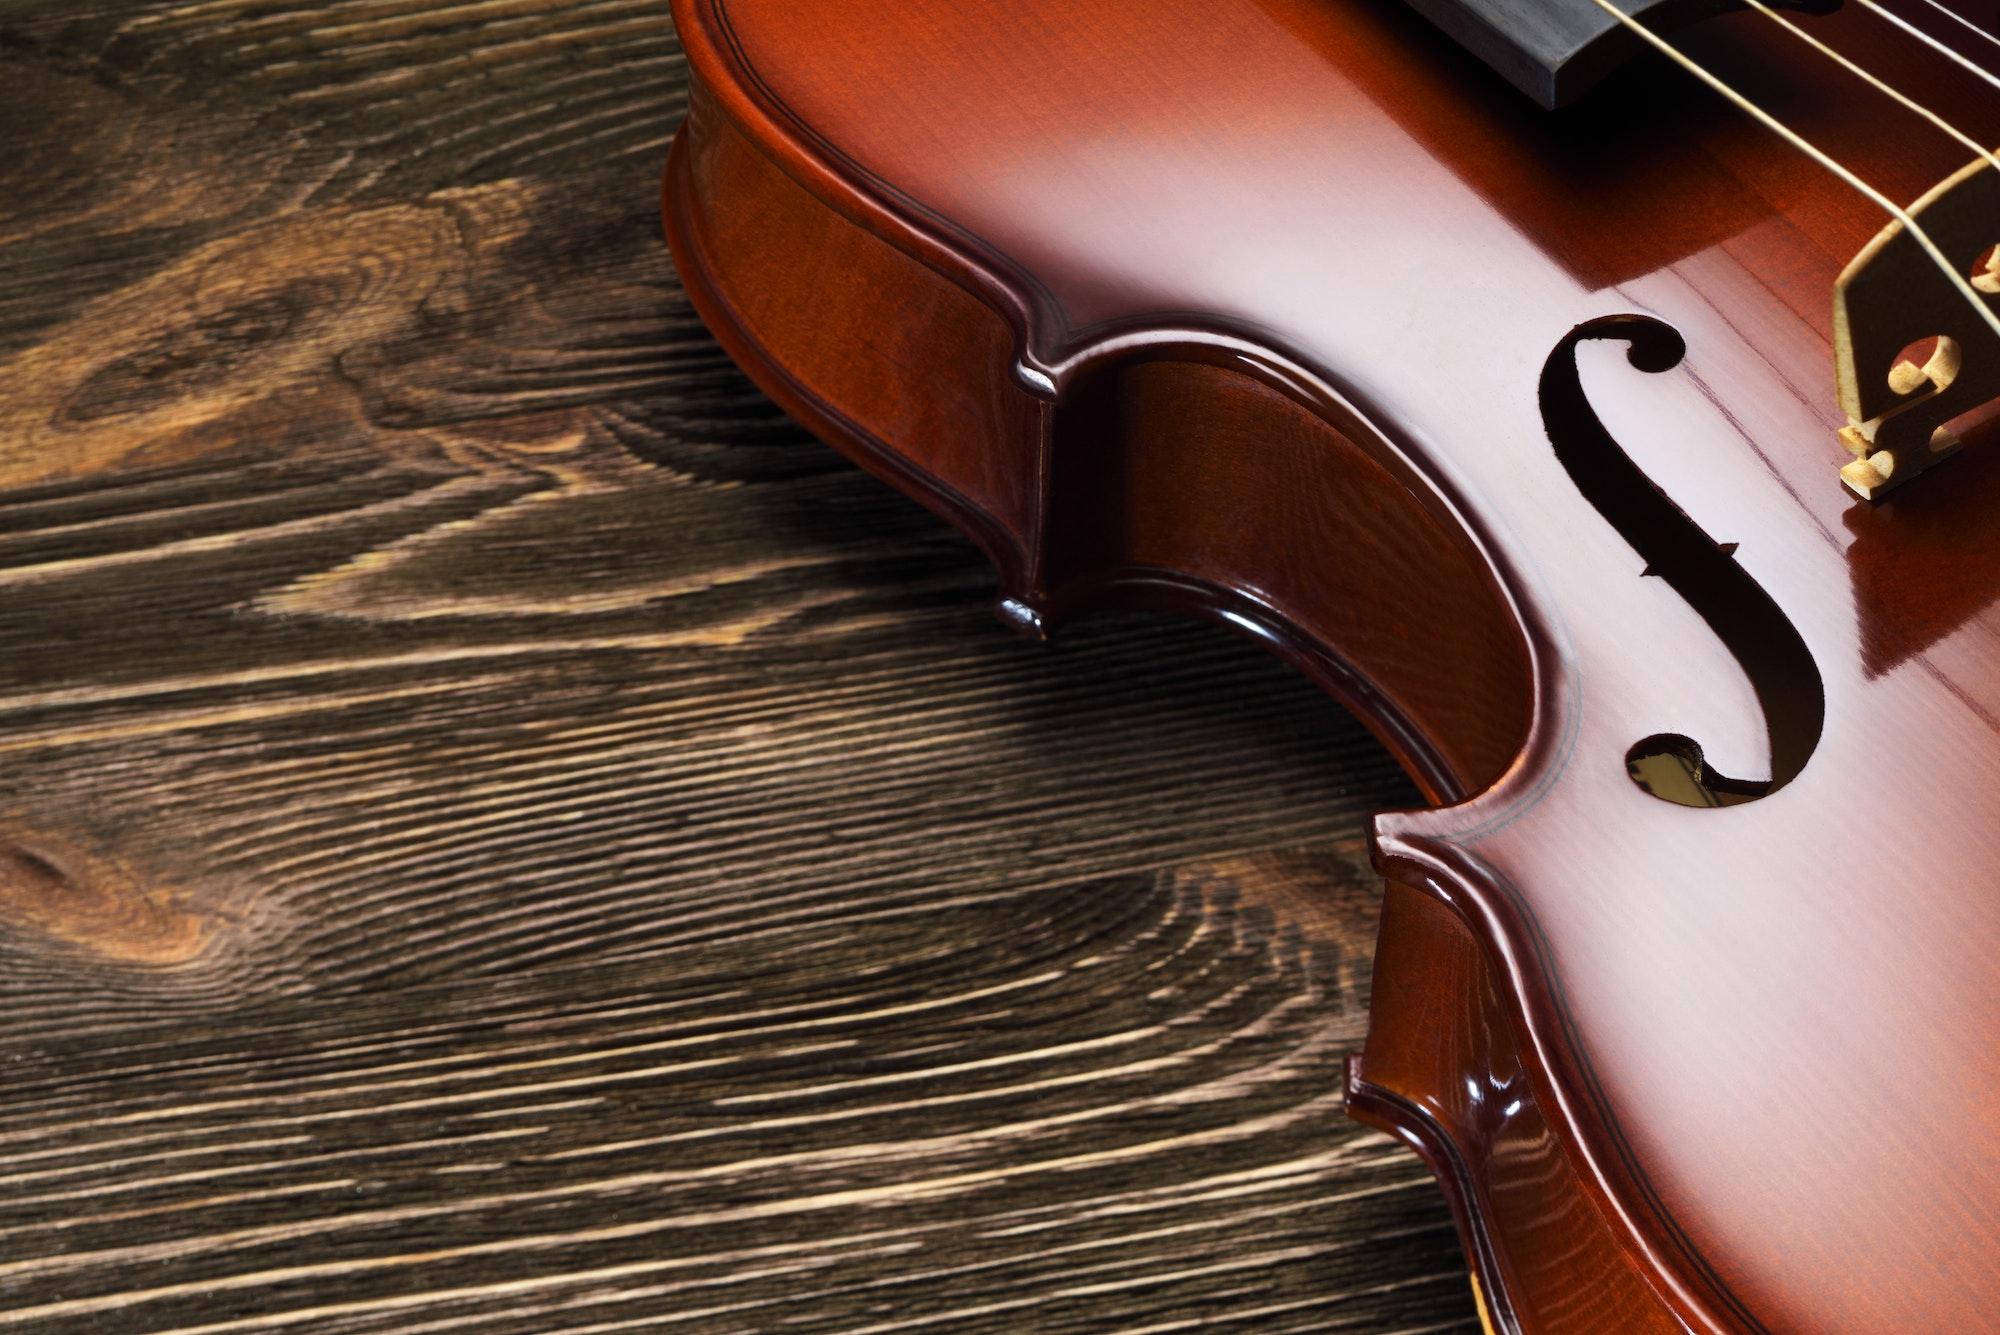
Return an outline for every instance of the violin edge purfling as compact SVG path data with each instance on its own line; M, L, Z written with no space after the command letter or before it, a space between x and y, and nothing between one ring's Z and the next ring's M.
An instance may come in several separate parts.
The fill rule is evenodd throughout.
M1544 108L1552 110L1568 106L1645 49L1642 41L1589 0L1406 0L1423 16ZM1619 8L1655 32L1666 33L1743 7L1740 0L1627 0ZM1819 14L1831 12L1841 0L1771 0L1774 8Z
M1301 668L1366 721L1437 801L1525 811L1567 767L1596 766L1628 802L1635 789L1618 762L1638 729L1576 756L1560 710L1576 708L1557 620L1415 432L1386 419L1363 374L1338 381L1298 345L1189 301L1120 320L1089 319L1090 274L1070 271L1063 305L1036 284L1057 259L1022 260L934 203L952 187L951 164L931 172L925 201L865 166L764 86L721 18L727 0L678 0L697 91L668 172L667 230L691 295L720 341L779 403L836 448L958 525L985 549L1000 578L1000 619L1033 636L1100 602L1190 611L1249 633ZM1743 1334L1778 1329L1680 1225L1674 1200L1618 1125L1574 1027L1530 900L1465 840L1430 837L1450 823L1398 814L1378 824L1377 863L1390 883L1377 976L1376 1031L1347 1074L1353 1112L1417 1146L1447 1185L1493 1328L1553 1335L1607 1329ZM1712 524L1701 488L1657 482L1716 562L1770 588L1759 609L1792 619L1803 600L1763 527ZM1742 692L1770 734L1774 783L1744 781L1739 797L1774 793L1812 754L1818 724L1804 716L1796 747L1779 734L1784 679L1828 651L1824 615L1800 617L1776 676ZM1690 675L1746 665L1719 644L1693 640L1669 648ZM1687 374L1710 379L1730 343L1696 317ZM1559 352L1563 329L1642 305L1602 293L1550 332L1537 358ZM1625 601L1654 609L1670 583L1634 558ZM1621 561L1617 522L1606 546L1593 520L1573 522L1600 566ZM1843 740L1843 666L1823 688L1836 750ZM1549 451L1556 425L1539 417L1508 444ZM981 150L1020 158L1033 137L997 133ZM1803 782L1769 803L1781 825L1800 806ZM1829 445L1827 415L1793 438ZM1730 811L1693 816L1742 831ZM1603 381L1609 403L1636 391ZM1533 370L1521 378L1533 412Z
M829 174L813 183L840 196L839 208L795 179L811 162L785 139L750 141L708 82L697 52L694 109L674 148L666 180L665 217L677 264L696 307L724 347L784 409L854 461L954 523L985 550L1002 582L995 613L1016 631L1040 637L1091 605L1139 606L1197 615L1251 635L1306 673L1369 725L1436 801L1460 800L1497 778L1445 753L1424 727L1360 670L1253 591L1141 562L1086 570L1049 540L1052 515L997 504L992 471L944 475L962 457L914 434L893 443L840 393L801 379L797 357L816 363L809 374L846 376L857 400L869 387L865 330L884 328L877 300L894 304L896 287L856 283L843 337L828 337L825 293L767 304L757 282L728 286L716 272L719 219L760 218L742 234L768 243L770 221L787 209L825 273L831 246L848 265L874 264L924 293L927 343L938 379L969 378L956 392L996 396L1011 404L1012 438L975 432L998 456L1015 451L1013 478L1045 482L1058 407L1020 377L1027 299L991 303L994 276L972 261L948 275L934 267L948 248L927 236L923 266L880 234L902 241L908 224ZM1682 1329L1618 1246L1595 1194L1570 1166L1524 1082L1519 1052L1477 939L1454 906L1442 920L1429 905L1464 905L1467 887L1446 891L1435 866L1419 877L1391 865L1377 987L1377 1039L1349 1061L1346 1088L1351 1114L1412 1144L1446 1187L1483 1311L1495 1330L1580 1335L1610 1310L1632 1331ZM1499 1117L1500 1102L1464 1098L1464 1079L1403 1068L1383 1058L1443 1016L1462 1017L1446 1030L1482 1035L1450 1058L1482 1065L1492 1086L1515 1091L1511 1113ZM1110 359L1148 367L1193 366L1237 378L1245 366L1233 341L1190 330L1158 330L1141 351ZM1540 1162L1534 1181L1565 1183L1566 1193L1495 1197L1488 1185L1495 1155ZM820 328L788 359L765 340L785 337L783 307L821 312ZM1503 663L1483 688L1490 700L1527 696L1524 659ZM1489 574L1467 558L1457 601L1498 610ZM1571 1256L1571 1270L1523 1264L1522 1244ZM1328 435L1391 478L1354 443L1366 426L1351 420ZM939 432L935 404L886 431ZM1522 1312L1576 1309L1584 1324L1526 1323ZM1575 1265L1590 1268L1597 1298L1577 1305ZM1553 1211L1568 1215L1560 1238L1533 1224ZM1090 378L1071 373L1064 388L1078 393ZM1495 751L1511 762L1520 734ZM1415 990L1423 1001L1383 1004ZM1253 406L1270 412L1268 389Z

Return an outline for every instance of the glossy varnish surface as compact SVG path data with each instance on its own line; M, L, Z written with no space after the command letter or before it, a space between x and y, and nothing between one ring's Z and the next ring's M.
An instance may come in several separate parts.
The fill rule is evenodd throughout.
M1956 478L1865 513L1838 486L1827 306L1832 276L1881 223L1868 206L1667 70L1648 68L1571 119L1544 125L1414 19L1361 0L1017 6L697 0L695 64L774 161L850 218L948 270L1018 324L1022 382L1069 386L1125 343L1232 338L1269 353L1379 430L1378 457L1407 469L1413 496L1456 515L1529 647L1532 725L1516 766L1471 803L1379 824L1384 864L1460 910L1502 987L1534 1092L1585 1187L1663 1296L1697 1327L1806 1332L1985 1329L2000 1304L2000 1138L1987 1093L2000 1081L2000 910L1991 891L2000 859L2000 658L1983 567L1978 523L1949 487L1982 493L1993 466L1970 451ZM1579 494L1553 455L1535 395L1543 360L1573 325L1620 312L1651 315L1681 331L1689 353L1671 372L1641 373L1608 344L1580 350L1584 389L1614 438L1770 594L1806 642L1825 687L1826 731L1804 773L1773 798L1716 812L1670 806L1625 781L1625 749L1651 733L1696 737L1725 774L1769 773L1762 712L1735 660ZM1742 15L1687 46L1906 199L1960 165L1955 147L1925 138ZM1842 14L1821 30L1921 78L1953 115L1982 109L1970 83L1916 69L1863 14Z
M1600 1208L1584 1187L1532 1092L1506 1010L1474 934L1457 914L1429 894L1392 882L1387 886L1372 995L1369 1044L1349 1091L1350 1114L1397 1127L1436 1127L1443 1135L1415 1137L1468 1224L1466 1245L1482 1278L1488 1310L1498 1312L1503 1328L1540 1332L1620 1331L1624 1335L1676 1335L1684 1329L1660 1302L1640 1265L1620 1247Z
M1236 367L1159 356L1123 360L1067 393L1052 441L1045 551L1037 573L1053 606L1090 600L1105 570L1133 569L1157 580L1164 571L1223 588L1251 590L1259 600L1292 611L1301 641L1335 646L1351 678L1332 683L1366 715L1395 718L1400 726L1386 737L1438 800L1481 790L1504 773L1525 737L1529 694L1525 657L1515 628L1487 586L1478 553L1449 520L1414 499L1398 477L1335 424Z

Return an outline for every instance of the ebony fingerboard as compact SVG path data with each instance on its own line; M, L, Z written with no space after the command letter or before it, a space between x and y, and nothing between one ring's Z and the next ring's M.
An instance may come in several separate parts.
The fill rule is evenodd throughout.
M1591 0L1408 0L1413 7L1539 103L1551 109L1567 105L1645 47L1644 41ZM1654 31L1664 33L1742 6L1734 0L1614 0L1620 9ZM1772 0L1773 7L1821 14L1837 8L1840 0Z

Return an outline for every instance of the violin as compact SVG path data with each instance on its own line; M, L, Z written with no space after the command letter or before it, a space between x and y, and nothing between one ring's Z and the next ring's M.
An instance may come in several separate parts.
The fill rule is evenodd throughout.
M695 91L666 173L666 228L685 283L724 347L797 420L973 537L998 571L1000 619L1033 636L1102 603L1176 609L1234 626L1298 667L1369 724L1433 805L1375 817L1372 850L1386 887L1368 1043L1347 1070L1351 1114L1413 1144L1444 1185L1490 1331L1870 1335L2000 1328L2000 470L1991 403L2000 390L2000 163L1977 147L2000 138L2000 43L1932 0L1773 8L1570 0L1160 0L674 0Z

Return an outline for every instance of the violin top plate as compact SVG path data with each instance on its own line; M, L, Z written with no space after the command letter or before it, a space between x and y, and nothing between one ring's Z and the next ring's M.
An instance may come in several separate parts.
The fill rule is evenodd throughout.
M1829 310L1833 279L1883 223L1878 212L1672 70L1645 62L1552 118L1404 11L1369 0L1055 0L688 0L690 58L763 150L824 199L906 249L937 248L1017 325L1020 383L1063 387L1092 356L1157 337L1253 348L1350 412L1477 544L1522 631L1532 674L1531 726L1519 757L1492 786L1453 807L1381 818L1378 845L1392 870L1450 900L1480 936L1567 1154L1690 1312L1721 1328L1840 1335L1990 1329L2000 1297L2000 697L1999 450L1975 447L1876 508L1841 489ZM1714 633L1582 496L1554 452L1536 389L1546 361L1575 326L1616 314L1642 315L1680 332L1686 358L1657 374L1633 368L1615 341L1578 347L1580 380L1605 429L1702 532L1725 544L1798 631L1822 679L1825 730L1797 779L1764 800L1708 811L1656 800L1626 779L1626 749L1647 733L1696 737L1727 774L1769 772L1772 752L1756 690ZM1718 19L1685 45L1776 100L1894 196L1912 198L1964 163L1955 145L1917 141L1872 103L1802 104L1809 69L1745 15ZM1945 81L1943 103L1991 106L1991 95Z

